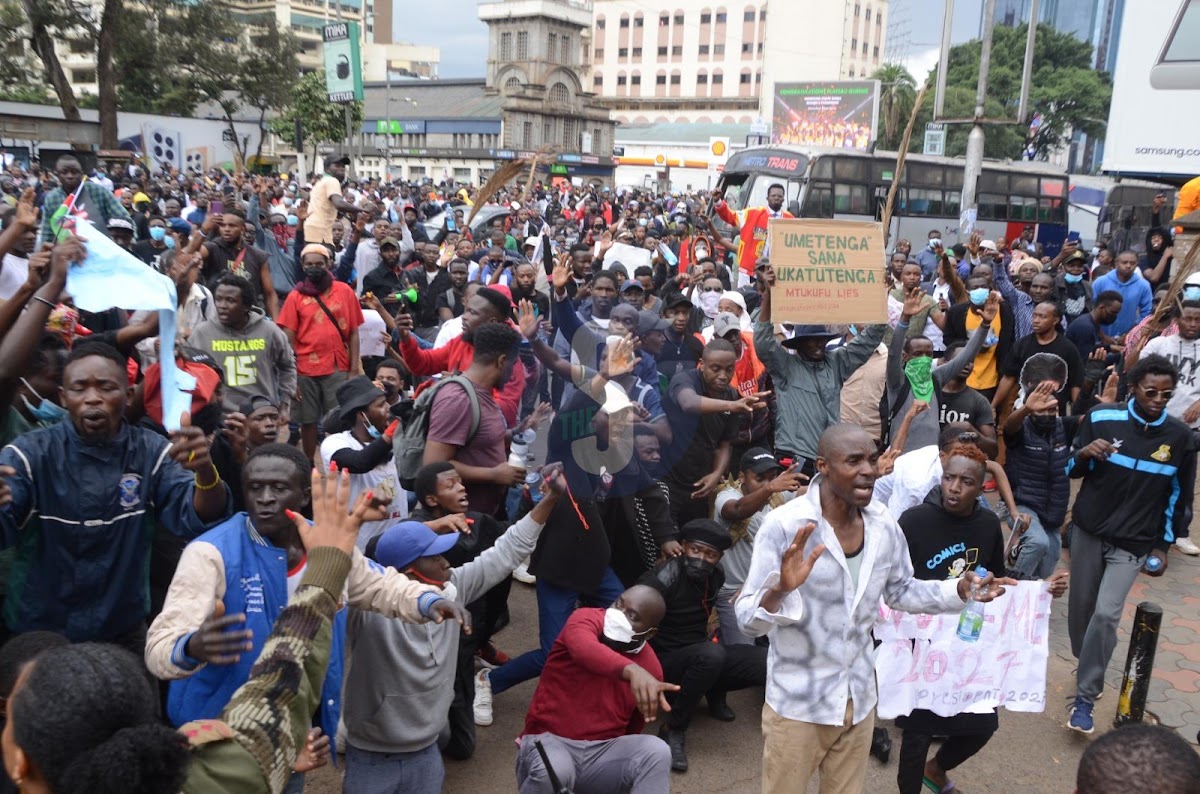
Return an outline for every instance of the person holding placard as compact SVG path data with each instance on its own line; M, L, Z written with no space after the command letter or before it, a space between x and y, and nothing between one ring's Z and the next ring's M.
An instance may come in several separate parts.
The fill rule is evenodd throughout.
M904 512L898 522L905 535L916 579L928 580L953 580L979 565L991 571L1002 571L1005 565L1004 540L998 516L978 503L987 474L987 456L974 444L957 443L945 451L941 485L930 492L923 503ZM946 774L976 754L985 746L999 726L995 708L970 709L946 718L924 709L916 709L909 715L897 717L896 723L903 731L897 779L900 794L920 794L923 785L934 791L947 792L955 790ZM948 737L932 759L925 760L934 735ZM1058 596L1067 589L1065 572L1051 584L1051 594Z

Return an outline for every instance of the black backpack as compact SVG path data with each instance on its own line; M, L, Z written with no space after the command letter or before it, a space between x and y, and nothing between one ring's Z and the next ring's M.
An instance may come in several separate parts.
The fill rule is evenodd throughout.
M468 395L471 411L471 420L467 442L472 439L478 430L481 418L480 404L473 383L461 375L450 375L436 384L423 390L413 402L411 415L401 431L396 434L393 442L394 458L398 476L403 486L410 491L417 474L422 467L431 410L436 393L449 383L457 383Z

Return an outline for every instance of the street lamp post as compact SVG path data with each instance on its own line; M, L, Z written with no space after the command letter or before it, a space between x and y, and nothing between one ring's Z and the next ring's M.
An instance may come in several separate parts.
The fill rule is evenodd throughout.
M986 0L982 20L983 34L978 82L973 125L968 137L960 209L960 234L967 234L975 225L972 215L977 212L977 192L979 178L981 174L985 143L985 134L982 122L984 118L987 86L992 44L992 22L994 18L996 0Z

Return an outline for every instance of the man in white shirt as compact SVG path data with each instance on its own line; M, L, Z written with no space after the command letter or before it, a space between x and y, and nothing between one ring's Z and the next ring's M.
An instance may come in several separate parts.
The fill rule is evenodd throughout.
M325 158L325 173L312 188L308 205L308 213L304 222L304 236L307 243L333 244L332 227L339 211L348 213L353 217L362 210L345 200L341 194L342 184L350 158L344 155L332 154Z
M973 584L978 584L980 601L995 599L1012 580L966 575L957 581L916 581L903 533L884 505L872 498L879 452L869 435L856 425L840 424L829 427L820 438L816 459L817 473L806 494L775 510L764 520L755 542L750 569L735 608L740 627L749 636L770 635L764 726L763 793L804 792L813 773L820 769L820 794L852 794L863 791L877 699L871 636L880 598L894 609L920 613L945 613L960 610Z

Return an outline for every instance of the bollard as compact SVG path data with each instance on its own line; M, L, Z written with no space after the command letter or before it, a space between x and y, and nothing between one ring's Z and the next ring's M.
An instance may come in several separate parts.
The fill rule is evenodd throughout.
M1118 701L1114 727L1119 727L1126 724L1143 722L1147 696L1163 612L1160 606L1151 602L1141 602L1136 609L1133 630Z

